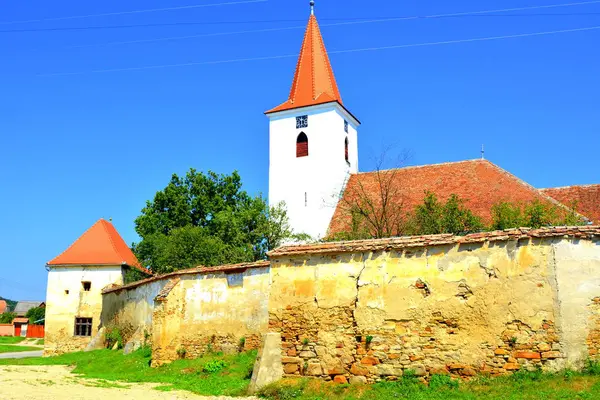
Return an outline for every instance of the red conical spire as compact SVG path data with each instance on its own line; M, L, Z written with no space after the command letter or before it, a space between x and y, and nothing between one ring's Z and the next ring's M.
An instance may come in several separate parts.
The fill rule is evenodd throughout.
M342 101L320 31L316 18L312 12L311 12L298 61L290 93L289 98L286 102L266 112L270 113L331 102L337 102L342 106Z

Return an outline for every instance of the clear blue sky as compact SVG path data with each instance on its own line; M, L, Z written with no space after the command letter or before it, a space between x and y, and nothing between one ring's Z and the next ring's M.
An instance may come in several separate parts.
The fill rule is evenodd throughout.
M294 57L217 64L85 73L91 71L288 55L298 53L309 12L308 0L270 0L242 4L52 20L52 18L226 2L236 0L148 0L92 2L67 0L23 2L3 2L0 22L43 20L35 22L0 24L0 245L0 296L16 299L44 299L46 281L45 263L63 250L98 219L111 217L128 244L137 240L133 221L146 201L167 183L172 173L184 173L189 167L226 173L238 169L249 193L268 192L268 126L264 111L286 100L296 62ZM600 145L600 29L558 34L348 53L331 54L331 60L345 104L363 123L359 133L361 171L373 169L372 157L389 144L412 151L411 165L477 158L483 142L489 159L537 187L600 183L598 152ZM474 16L418 19L330 26L324 25L365 18L420 16L556 4L562 0L445 1L317 0L316 13L329 51L449 41L600 26L600 3ZM184 22L230 22L222 23L128 28L18 32L5 31ZM301 28L156 41L148 39L291 27ZM71 72L77 75L52 75Z

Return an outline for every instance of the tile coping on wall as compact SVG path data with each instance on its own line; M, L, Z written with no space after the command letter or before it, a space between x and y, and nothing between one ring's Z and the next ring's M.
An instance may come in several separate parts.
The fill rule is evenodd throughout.
M453 244L462 244L527 239L535 238L564 237L591 239L595 237L600 239L600 226L573 226L571 227L552 227L536 229L526 228L518 228L470 234L463 236L458 236L451 234L444 234L417 236L410 236L390 238L318 243L312 244L282 246L267 253L269 257L312 254L324 254L387 250Z
M125 290L132 289L145 284L174 277L178 277L184 275L204 274L215 273L241 271L248 269L268 267L270 263L266 260L257 262L233 264L209 267L200 266L193 268L175 271L175 272L154 276L153 277L138 281L125 285L120 286L116 285L112 285L104 289L101 293L105 294Z

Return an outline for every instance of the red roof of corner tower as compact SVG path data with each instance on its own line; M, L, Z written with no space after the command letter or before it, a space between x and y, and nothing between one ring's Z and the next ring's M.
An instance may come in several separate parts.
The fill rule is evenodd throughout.
M311 15L309 19L301 49L288 101L266 112L270 113L332 102L336 102L343 106L342 101L320 31L315 15Z
M73 243L73 244L57 257L47 263L47 265L127 265L149 274L151 273L141 266L136 257L111 223L103 219L100 219Z

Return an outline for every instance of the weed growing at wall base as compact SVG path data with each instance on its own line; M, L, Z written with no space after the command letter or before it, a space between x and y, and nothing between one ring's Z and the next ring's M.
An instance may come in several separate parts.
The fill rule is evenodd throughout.
M447 375L433 375L427 387L411 373L395 382L382 382L371 385L341 385L314 379L286 379L262 389L259 395L264 398L275 400L388 400L396 399L419 400L553 400L600 399L600 376L590 374L599 365L591 362L592 368L583 373L570 371L568 378L563 374L550 374L539 371L526 372L499 378L480 377L468 382L458 381Z

